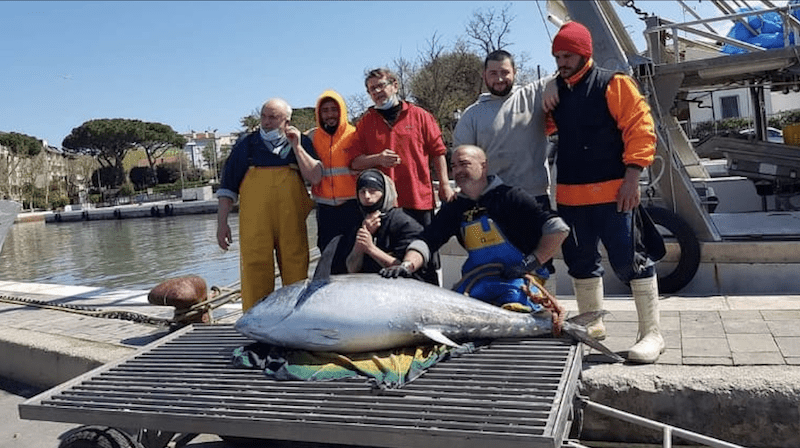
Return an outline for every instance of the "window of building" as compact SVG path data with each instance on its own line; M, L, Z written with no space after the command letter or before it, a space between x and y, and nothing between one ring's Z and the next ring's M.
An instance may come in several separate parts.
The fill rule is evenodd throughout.
M740 118L738 96L724 96L720 98L721 111L723 119L732 118Z

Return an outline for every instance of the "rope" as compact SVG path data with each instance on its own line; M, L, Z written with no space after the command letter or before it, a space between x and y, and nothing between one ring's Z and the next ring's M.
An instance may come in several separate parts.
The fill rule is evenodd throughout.
M140 323L161 326L168 326L174 322L170 319L165 319L134 312L117 310L103 310L87 306L64 304L55 304L42 300L2 295L0 298L0 302L16 305L37 307L40 308L67 312L84 315L88 316L131 321L135 323Z
M536 276L531 274L526 274L525 278L527 282L522 287L522 289L533 303L541 305L551 313L552 323L552 331L555 336L559 336L562 329L565 316L565 310L551 293L545 289ZM535 285L542 294L538 294L532 292L529 285Z

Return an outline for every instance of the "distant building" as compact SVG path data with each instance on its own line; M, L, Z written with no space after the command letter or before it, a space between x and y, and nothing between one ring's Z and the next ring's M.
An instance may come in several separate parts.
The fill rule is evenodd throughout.
M706 122L713 122L731 118L741 118L754 120L754 113L753 100L749 88L740 88L736 89L696 92L689 94L687 98L691 101L690 110L691 122L695 124ZM800 93L790 90L787 94L780 91L772 92L765 88L764 97L764 112L768 118L778 113L797 109L800 104Z
M182 134L187 139L187 143L183 149L192 165L196 168L205 170L210 169L219 162L222 155L221 149L226 146L230 147L234 145L241 133L222 134L218 134L209 131L203 132L193 132ZM211 155L216 156L210 161L206 161L206 155ZM207 148L212 149L212 152L205 154Z

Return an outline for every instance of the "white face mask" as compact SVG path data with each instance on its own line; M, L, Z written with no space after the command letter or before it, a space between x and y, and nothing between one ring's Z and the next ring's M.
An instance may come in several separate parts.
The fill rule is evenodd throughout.
M392 96L388 97L384 103L380 105L375 105L375 108L381 110L387 110L395 106L399 103L399 100L397 94L393 94Z
M268 141L275 141L279 140L285 136L281 128L277 128L266 132L263 128L260 128L260 133L262 138Z
M266 132L263 128L259 128L261 138L269 150L283 159L287 156L291 148L285 135L281 129L274 129Z

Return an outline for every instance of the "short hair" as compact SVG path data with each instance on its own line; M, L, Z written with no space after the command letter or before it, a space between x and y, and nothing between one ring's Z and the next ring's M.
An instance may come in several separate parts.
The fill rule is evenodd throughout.
M367 87L367 81L372 78L385 78L389 81L393 83L397 82L397 78L395 74L390 69L383 67L373 69L366 72L365 79L365 87Z
M281 98L272 98L264 102L261 108L262 111L269 103L277 103L285 108L286 116L287 120L290 120L293 112L291 107L287 102Z
M512 55L508 52L504 50L495 50L488 54L485 59L484 64L484 70L488 67L488 62L493 61L501 62L507 59L511 62L512 69L516 70L514 59Z

